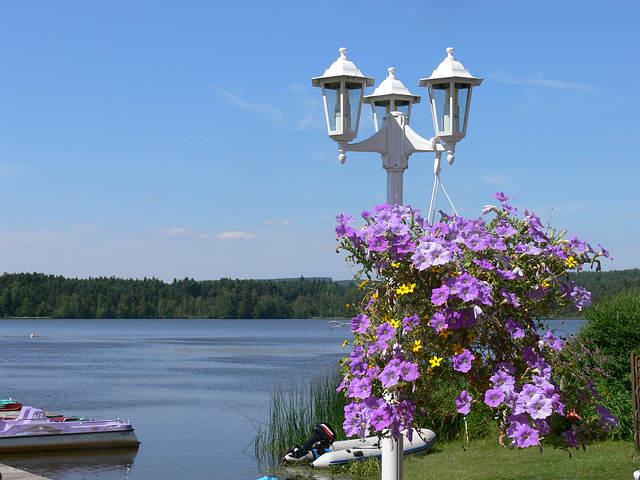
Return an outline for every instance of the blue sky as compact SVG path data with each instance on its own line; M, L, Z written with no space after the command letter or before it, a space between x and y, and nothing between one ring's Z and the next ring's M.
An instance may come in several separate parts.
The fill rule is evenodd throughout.
M600 242L614 258L604 269L640 268L640 196L638 192L640 140L639 1L457 1L234 1L45 1L23 0L0 4L0 272L37 272L83 278L100 276L209 279L323 276L344 279L352 277L342 256L335 253L334 215L345 212L355 216L386 200L386 176L377 153L350 153L344 165L339 164L337 146L327 135L319 89L311 87L311 78L322 74L347 46L349 58L379 85L392 65L401 81L424 100L414 108L411 125L421 136L433 136L426 89L416 86L446 57L445 48L453 46L458 60L484 83L474 90L467 136L458 146L454 165L443 164L442 179L460 215L475 218L497 190L516 197L513 205L534 211L545 221L597 246ZM432 185L433 154L413 154L404 177L404 202L427 211ZM370 112L364 109L358 141L374 133Z

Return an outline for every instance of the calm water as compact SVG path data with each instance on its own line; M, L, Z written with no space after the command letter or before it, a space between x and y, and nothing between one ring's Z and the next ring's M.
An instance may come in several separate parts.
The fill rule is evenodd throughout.
M0 386L0 397L13 397L24 403L67 415L119 417L131 420L142 443L137 451L109 451L78 455L31 455L27 457L1 457L0 461L56 480L114 480L201 479L254 480L263 476L253 455L254 424L265 421L268 413L270 390L277 385L288 386L292 380L304 381L330 370L346 352L342 348L343 339L352 337L347 329L330 329L325 320L0 320L0 341L3 347ZM583 320L558 320L549 324L562 336L576 331Z
M347 329L330 329L325 320L0 320L0 341L3 347L0 387L0 397L13 397L25 404L68 415L119 417L131 420L141 444L137 451L101 452L89 455L59 455L0 458L4 463L58 480L106 480L209 479L248 480L263 476L253 455L254 425L267 419L270 390L276 385L289 385L291 381L307 379L328 371L344 353L342 341L351 335Z

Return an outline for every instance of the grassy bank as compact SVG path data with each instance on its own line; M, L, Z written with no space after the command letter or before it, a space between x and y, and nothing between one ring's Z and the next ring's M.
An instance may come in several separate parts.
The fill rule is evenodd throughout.
M632 461L635 450L633 442L615 441L606 441L588 446L586 451L574 449L569 456L569 452L547 447L541 455L537 448L515 449L501 447L494 438L472 442L468 445L457 442L438 444L429 455L407 457L405 461L404 480L439 480L454 479L477 480L631 480L636 469Z

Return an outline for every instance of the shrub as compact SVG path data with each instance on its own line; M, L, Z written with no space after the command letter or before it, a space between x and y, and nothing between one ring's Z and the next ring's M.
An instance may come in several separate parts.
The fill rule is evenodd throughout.
M640 290L627 290L607 298L594 307L588 309L585 315L589 322L581 328L579 334L582 338L591 340L603 353L613 361L612 375L615 380L622 383L621 387L628 392L631 388L630 365L630 353L640 353Z

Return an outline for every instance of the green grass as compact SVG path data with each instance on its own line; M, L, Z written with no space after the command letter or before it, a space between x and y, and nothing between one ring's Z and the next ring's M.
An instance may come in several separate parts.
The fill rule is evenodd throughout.
M617 441L608 441L587 446L587 450L571 450L571 457L567 451L546 447L541 455L537 448L517 449L501 447L494 438L465 444L457 442L437 444L430 454L405 457L404 480L444 480L449 479L482 480L631 480L636 469L633 462L633 457L635 450L633 442Z

